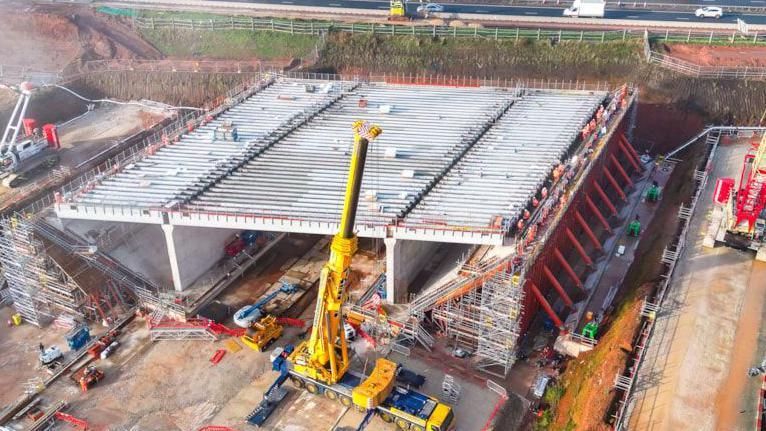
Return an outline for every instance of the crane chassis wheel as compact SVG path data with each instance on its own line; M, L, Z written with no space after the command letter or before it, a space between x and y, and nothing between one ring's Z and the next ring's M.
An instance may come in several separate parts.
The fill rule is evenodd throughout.
M380 415L381 420L386 423L392 423L393 421L393 416L388 413L383 412Z
M340 401L343 406L347 407L351 407L353 403L351 398L347 396L341 395L340 397Z
M319 393L319 388L316 384L309 382L307 383L306 384L306 390L310 393L315 395Z
M404 430L408 430L410 427L410 423L403 419L399 418L397 418L396 421L396 425L399 429Z
M297 389L303 389L305 386L305 382L301 379L291 375L290 380L293 386Z
M327 391L326 389L324 394L327 399L334 401L338 399L338 394L334 391L328 389Z

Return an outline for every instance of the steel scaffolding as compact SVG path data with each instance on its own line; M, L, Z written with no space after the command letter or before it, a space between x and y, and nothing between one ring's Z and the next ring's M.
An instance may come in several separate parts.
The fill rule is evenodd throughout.
M34 234L33 224L20 217L0 218L0 228L3 232L0 236L0 260L14 306L26 321L37 326L42 326L58 312L64 312L78 316L84 316L82 309L88 298L86 292L72 280L46 252L44 245Z
M503 271L495 273L484 281L479 288L471 290L462 296L439 305L433 311L433 318L442 328L446 336L460 346L473 352L475 368L491 374L505 377L515 361L516 346L520 333L520 322L523 306L524 292L520 282L521 277L510 272Z

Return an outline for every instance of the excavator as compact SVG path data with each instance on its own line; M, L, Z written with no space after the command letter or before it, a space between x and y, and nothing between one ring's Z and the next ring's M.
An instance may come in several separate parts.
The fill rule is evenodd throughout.
M321 271L311 337L296 346L277 347L272 355L273 369L281 374L266 393L262 402L248 417L248 423L261 426L284 397L285 391L279 387L289 378L295 387L340 403L366 413L364 420L358 429L362 429L374 414L378 414L384 422L395 423L399 429L418 431L449 431L454 418L452 408L433 397L396 385L396 375L402 369L399 365L385 358L378 359L369 377L349 369L350 361L343 319L343 306L348 297L350 264L357 249L358 240L354 230L354 225L362 181L363 172L369 143L382 133L380 127L356 120L353 124L354 140L339 230L332 240L330 258Z

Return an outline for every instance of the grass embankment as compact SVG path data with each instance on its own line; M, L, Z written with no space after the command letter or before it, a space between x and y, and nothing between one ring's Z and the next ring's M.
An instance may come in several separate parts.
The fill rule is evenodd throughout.
M214 31L167 29L148 29L140 30L141 35L167 57L194 59L229 60L250 60L254 59L267 60L302 58L311 54L316 48L320 41L319 37L306 35L294 35L268 31L256 32L248 30L218 30Z
M509 40L494 40L467 38L442 38L336 33L329 38L317 66L329 70L348 71L373 69L378 73L394 73L463 75L476 77L531 78L545 75L559 79L615 79L629 74L643 62L640 56L640 45L637 41L594 43L536 41L531 39Z
M655 217L642 236L635 260L624 281L622 290L613 302L618 305L594 350L570 361L558 384L545 397L552 407L536 424L537 429L554 430L608 430L615 394L612 387L614 377L624 372L632 347L632 342L639 333L641 322L640 314L643 299L653 293L660 275L664 268L659 262L665 245L671 242L677 234L678 224L677 214L679 206L691 196L695 183L691 180L694 169L706 149L701 146L677 167L663 191L663 198Z

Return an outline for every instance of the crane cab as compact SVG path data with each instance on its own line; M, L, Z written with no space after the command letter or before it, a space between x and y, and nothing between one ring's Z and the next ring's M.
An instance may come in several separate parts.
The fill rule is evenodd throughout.
M406 8L403 0L390 0L389 20L406 20Z

